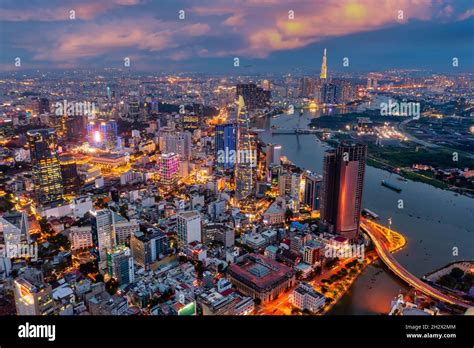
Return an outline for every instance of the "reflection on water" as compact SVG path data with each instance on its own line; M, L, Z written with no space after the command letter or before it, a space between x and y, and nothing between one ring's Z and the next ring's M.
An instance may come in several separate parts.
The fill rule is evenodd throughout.
M425 184L411 181L406 182L396 181L404 189L400 194L381 186L381 181L389 178L394 181L396 176L377 168L367 167L364 188L363 205L381 216L381 222L386 222L388 218L392 217L392 228L402 233L407 239L409 245L395 255L397 260L415 275L420 276L452 261L464 259L474 259L474 200L464 196L455 196L453 192L441 190ZM267 130L260 134L263 141L282 144L282 154L299 166L314 171L322 173L324 151L328 148L313 135L272 135L270 127L274 125L284 128L306 127L311 119L320 116L323 111L319 110L313 113L307 111L300 117L298 112L293 115L280 115L276 117L256 121L256 126ZM372 314L386 312L391 300L404 286L383 268L377 273L372 265L358 279L349 293L334 308L333 313L348 314ZM404 209L398 209L398 199L403 199ZM453 256L453 246L460 250L458 256ZM339 110L331 110L333 114Z

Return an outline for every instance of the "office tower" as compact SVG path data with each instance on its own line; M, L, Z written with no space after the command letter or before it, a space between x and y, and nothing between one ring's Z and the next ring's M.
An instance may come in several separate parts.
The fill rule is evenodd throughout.
M132 100L128 102L128 114L129 118L135 121L139 119L140 115L140 102L137 100Z
M50 112L50 103L48 99L46 98L39 98L38 103L39 114L51 113Z
M351 239L358 237L361 207L367 150L366 145L352 142L343 142L334 150L326 152L324 160L324 169L321 208L321 219L323 223L327 225L330 231Z
M335 81L337 87L336 90L336 98L337 104L346 104L353 100L354 98L354 90L350 82L346 80L340 79L336 80Z
M191 160L191 153L192 135L189 131L181 132L176 132L172 130L166 130L161 132L159 139L159 147L161 152L165 154L168 153L174 153L179 155L182 160Z
M128 243L133 233L139 231L140 227L139 222L135 219L131 219L129 220L117 213L112 211L114 227L115 235L115 241L116 245Z
M78 174L76 162L73 157L67 156L62 156L59 158L61 169L61 173L63 181L64 193L73 193L78 191L80 187L80 179Z
M252 111L256 109L266 108L270 105L271 95L271 91L258 87L255 83L249 83L247 84L237 84L236 89L236 97L242 96L248 111Z
M291 198L292 202L290 206L295 213L299 208L300 204L302 191L301 187L302 183L302 172L297 169L281 173L278 180L279 190L279 196Z
M134 219L128 220L119 214L109 209L101 209L103 210L90 211L91 217L91 228L93 244L97 251L98 258L102 263L105 261L106 251L109 250L115 246L121 244L125 244L129 239L132 233L139 231L140 227L138 221Z
M124 285L129 284L134 282L134 269L133 258L130 250L127 246L121 245L113 248L107 251L107 260L108 272L110 276L117 280L120 285Z
M40 115L50 113L50 104L48 99L44 98L32 97L30 101L27 103L26 107L26 111L30 112L33 115Z
M245 110L245 105L242 95L239 99L238 125L237 148L235 174L235 196L238 202L239 201L252 196L255 192L256 183L257 155L257 141L256 134L250 131L249 126L249 119L248 114Z
M172 153L167 153L159 155L159 183L164 186L165 189L169 189L175 186L179 179L179 155Z
M321 85L320 92L320 101L324 104L334 105L339 103L338 102L337 98L338 94L337 89L338 87L335 83L331 82L326 82Z
M308 77L303 77L301 78L300 95L302 97L313 97L315 93L316 82L314 78Z
M77 115L73 116L68 116L66 122L66 133L68 140L75 139L83 141L87 134L86 132L87 128L87 116L83 115Z
M42 129L38 130L32 130L27 132L27 136L29 144L31 157L33 180L37 202L43 205L61 201L63 196L63 189L60 162L58 157L57 140L54 129Z
M321 69L320 78L326 80L327 78L327 60L326 53L326 49L325 47L324 52L323 59Z
M190 113L186 112L182 115L181 120L183 129L186 131L194 132L194 130L198 129L200 126L201 119L200 119L199 115L193 112Z
M110 150L114 149L117 145L118 132L117 127L117 122L114 120L101 120L99 121L92 121L88 123L87 128L87 138L90 146Z
M100 262L101 268L104 268L106 259L106 254L108 250L112 249L115 245L116 241L113 217L112 211L105 209L101 209L103 210L90 211L91 217L91 224L92 238L94 246L96 250L96 256Z
M165 256L170 251L170 243L169 239L165 233L159 230L152 229L146 232L136 231L131 236L130 245L133 257L135 263L147 270L149 269L151 264Z
M190 242L197 241L201 242L201 215L197 212L192 211L188 212L183 212L177 215L177 227L178 247L185 248Z
M322 177L318 175L312 173L308 173L305 179L304 202L307 205L313 210L320 210L320 199L321 195Z
M54 314L55 308L52 296L52 290L51 285L37 280L23 277L20 277L14 280L14 294L17 313L19 315L47 315Z
M268 168L272 165L279 165L281 164L280 157L281 159L281 154L282 146L279 144L267 144L266 149L266 167Z
M218 168L227 169L231 169L235 167L235 154L237 142L237 132L235 124L228 123L226 124L219 124L215 126L215 156ZM234 154L233 161L231 155L232 151Z
M267 175L267 179L273 187L278 187L278 185L279 177L282 172L282 166L280 165L275 165L273 164L269 166Z
M333 105L338 104L346 104L354 99L354 90L351 85L349 81L341 79L334 79L329 82L323 83L319 89L319 100L321 103Z

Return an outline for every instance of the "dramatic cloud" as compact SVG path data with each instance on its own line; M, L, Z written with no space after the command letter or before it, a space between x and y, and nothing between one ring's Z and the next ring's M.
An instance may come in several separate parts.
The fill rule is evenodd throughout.
M159 1L137 0L72 1L66 2L58 0L9 0L0 5L0 20L3 39L0 45L0 64L7 64L16 56L22 56L24 62L32 65L86 65L103 62L106 55L106 62L122 62L124 57L136 56L138 64L148 65L152 62L181 61L239 56L245 59L264 59L279 52L296 51L318 43L361 33L369 33L411 25L420 22L436 27L444 23L454 23L468 20L474 13L472 2L443 0L354 0L320 1L296 0L289 2L277 0L208 0L175 2L166 0ZM76 20L69 19L71 9L75 11ZM179 19L180 10L185 10L185 19Z
M90 0L86 1L70 1L67 5L63 2L51 1L44 7L38 3L32 2L28 8L2 8L0 12L0 21L63 21L70 20L71 11L74 11L75 19L85 20L89 20L93 19L97 16L106 12L119 6L133 6L139 4L141 0L107 0L103 1Z

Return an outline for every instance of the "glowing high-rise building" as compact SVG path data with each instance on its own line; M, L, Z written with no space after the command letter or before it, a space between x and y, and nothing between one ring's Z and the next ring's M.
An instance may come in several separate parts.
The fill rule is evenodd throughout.
M57 202L62 200L63 196L63 187L60 162L58 156L57 138L54 129L29 130L27 133L31 156L32 170L36 199L41 205Z
M54 314L55 310L54 302L52 296L52 290L51 285L34 279L27 279L23 277L19 277L13 281L13 289L15 300L17 315L49 315Z
M324 160L324 170L321 205L321 221L328 226L330 231L343 236L349 239L354 239L358 236L362 199L367 151L367 145L351 142L343 142L336 149L326 152Z
M179 179L179 155L174 153L168 153L160 155L159 160L159 183L167 189L174 187L177 183Z
M235 154L237 142L237 135L236 126L231 123L225 124L219 124L215 126L215 156L218 168L229 169L235 167L235 160L232 160L232 157L228 156L232 151Z
M323 58L321 69L320 78L325 80L327 77L327 64L326 49L324 49L324 53Z
M93 147L108 149L114 149L117 144L117 135L118 137L117 122L114 120L102 120L98 121L92 121L88 123L87 128L87 137L89 145Z
M243 97L239 95L239 105L237 119L238 119L237 144L237 148L235 174L235 189L236 199L239 201L249 197L255 193L257 169L257 135L249 129L249 119L247 111L246 113Z

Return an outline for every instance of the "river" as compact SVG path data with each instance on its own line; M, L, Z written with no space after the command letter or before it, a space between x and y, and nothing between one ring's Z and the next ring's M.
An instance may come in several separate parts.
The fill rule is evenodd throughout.
M410 181L406 182L396 180L397 175L367 165L362 206L379 214L382 223L387 224L388 218L392 217L392 228L404 235L408 242L407 246L396 254L397 260L411 272L419 277L452 261L470 259L474 259L474 199L464 196L456 196L453 192L439 189L423 183ZM366 268L350 289L329 314L386 314L390 309L390 302L401 290L405 292L409 288L377 262ZM255 126L265 130L259 135L265 143L277 143L282 145L282 153L297 166L322 174L324 152L329 147L317 139L315 135L287 135L271 134L271 125L283 128L306 128L312 118L319 116L320 112L311 112L307 109L301 117L296 111L294 115L283 114L270 118L256 120ZM402 188L402 192L398 193L381 186L381 180L388 179ZM403 200L403 208L399 208L399 199ZM453 255L453 248L457 248L457 256Z

